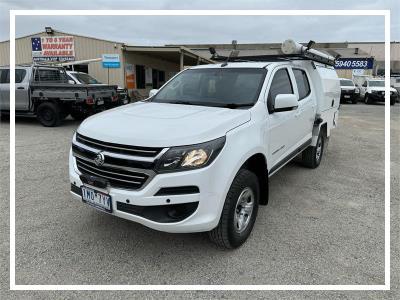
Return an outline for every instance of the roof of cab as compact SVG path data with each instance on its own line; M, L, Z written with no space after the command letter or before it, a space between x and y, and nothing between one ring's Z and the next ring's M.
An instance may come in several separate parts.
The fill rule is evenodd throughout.
M190 67L190 69L200 69L219 68L264 68L270 64L272 64L269 62L228 62L226 66L221 66L225 63L201 65Z

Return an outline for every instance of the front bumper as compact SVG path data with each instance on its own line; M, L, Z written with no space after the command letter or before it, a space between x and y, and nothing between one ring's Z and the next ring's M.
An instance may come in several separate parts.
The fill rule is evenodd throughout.
M385 93L383 92L380 92L376 93L370 93L369 95L371 100L377 102L385 102ZM395 94L391 94L390 97L390 101L392 102L396 101L397 97L397 95Z
M112 198L112 215L142 224L156 230L174 233L197 232L209 231L216 227L219 221L220 215L225 198L222 187L227 184L226 179L222 178L219 180L215 178L215 168L219 168L218 164L214 163L204 168L190 171L164 174L158 174L151 179L145 186L138 190L125 190L108 186L105 190L97 187L91 187L97 190L110 195ZM157 222L153 220L147 215L139 212L147 209L147 212L149 207L165 207L174 205L177 207L185 204L192 209L194 208L194 212L182 220L177 222ZM81 174L77 167L75 158L70 150L69 165L69 170L71 185L71 194L76 199L82 201L79 191L83 183L80 176ZM198 187L199 193L167 195L156 195L161 188L178 187L194 186ZM132 206L136 209L126 209Z
M345 101L353 101L351 100L359 98L359 93L355 93L355 91L353 90L341 90L341 93L340 100Z

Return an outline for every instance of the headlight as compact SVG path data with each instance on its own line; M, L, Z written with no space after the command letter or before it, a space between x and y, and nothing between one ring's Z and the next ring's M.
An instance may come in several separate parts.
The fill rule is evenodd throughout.
M360 92L359 88L355 88L355 92L356 94L360 93Z
M206 166L210 164L215 159L222 149L225 143L225 136L220 138L204 143L194 145L174 147L170 148L159 160L156 165L156 169L158 173L172 172L183 171L201 168Z

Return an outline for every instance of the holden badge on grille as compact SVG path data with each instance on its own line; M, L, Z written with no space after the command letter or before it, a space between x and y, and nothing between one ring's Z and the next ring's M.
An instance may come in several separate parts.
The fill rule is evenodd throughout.
M102 166L104 163L105 158L103 153L101 152L99 152L94 159L94 164L95 162L96 166Z

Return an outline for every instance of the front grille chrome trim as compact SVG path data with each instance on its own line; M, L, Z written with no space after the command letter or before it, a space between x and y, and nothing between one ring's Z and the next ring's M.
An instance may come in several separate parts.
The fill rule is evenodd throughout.
M87 168L93 169L98 172L102 172L110 174L124 177L128 177L136 179L140 179L145 180L146 178L146 176L138 176L134 175L122 174L117 173L106 170L103 170L90 165L90 164L85 163L81 161L79 161L79 164L82 164Z
M151 177L154 177L156 173L152 170L146 169L141 169L129 167L125 167L117 165L107 164L109 163L104 163L103 165L104 167L108 167L128 171L140 173L143 173ZM76 153L73 153L73 156L80 159L84 160L88 162L94 163L94 160L88 158L80 155Z
M140 185L142 184L141 182L131 181L123 179L112 177L97 173L87 168L80 165L79 166L79 161L78 164L78 168L82 169L89 173L89 174L91 173L102 178L110 179L111 180L116 181L120 181L128 183Z
M74 144L77 146L89 151L96 153L102 152L104 155L115 158L130 160L142 161L147 162L153 162L159 157L144 157L136 156L121 154L114 153L97 149L91 147L81 143L77 141L74 141ZM161 151L160 153L166 153L162 151Z

